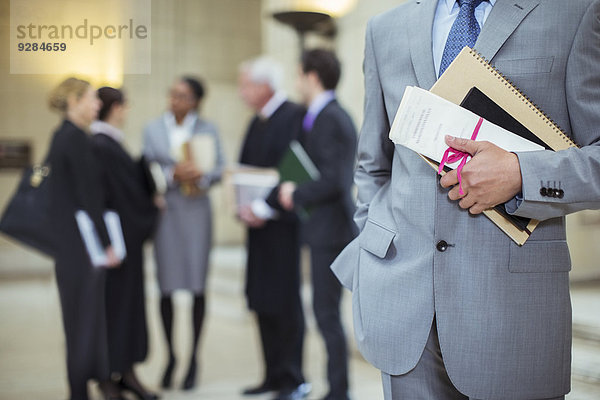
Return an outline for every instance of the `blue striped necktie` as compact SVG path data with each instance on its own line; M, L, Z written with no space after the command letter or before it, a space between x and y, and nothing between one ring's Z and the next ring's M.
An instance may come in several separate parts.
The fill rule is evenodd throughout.
M460 7L459 13L450 30L442 57L438 76L441 76L442 74L454 59L465 46L473 47L480 32L480 28L474 13L475 8L481 4L484 0L457 0Z

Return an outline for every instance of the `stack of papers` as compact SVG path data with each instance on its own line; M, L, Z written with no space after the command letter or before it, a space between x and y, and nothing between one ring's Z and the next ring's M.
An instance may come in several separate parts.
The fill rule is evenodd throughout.
M227 170L224 175L224 182L232 211L234 215L241 206L250 206L254 200L265 199L270 193L279 183L279 174L276 169L270 168L261 168L241 165L234 168Z
M445 141L445 134L461 138L470 139L480 117L472 112L423 89L411 86L406 89L392 126L389 137L396 144L404 146L437 162L441 162L444 153L448 147ZM544 147L532 142L498 126L484 120L476 139L478 141L488 141L510 152L520 152L544 150ZM454 168L460 163L458 161L447 166Z

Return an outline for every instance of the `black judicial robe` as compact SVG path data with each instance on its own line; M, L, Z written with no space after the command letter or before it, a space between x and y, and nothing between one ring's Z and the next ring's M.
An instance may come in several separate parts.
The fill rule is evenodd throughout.
M87 380L92 379L104 380L109 377L104 296L106 270L92 267L74 217L76 210L85 210L93 221L102 243L106 247L109 243L108 233L102 219L103 210L101 189L98 168L94 160L90 140L85 132L66 119L55 133L52 139L47 159L51 167L51 172L49 184L50 221L56 235L55 247L56 251L55 264L56 279L59 292L66 343L68 377L72 399L87 398Z
M101 167L102 179L105 194L106 208L116 210L120 216L127 252L127 257L118 269L107 270L106 293L106 304L109 358L111 372L124 372L137 362L141 362L146 358L148 344L145 305L143 265L143 244L152 234L156 223L157 211L152 200L152 195L146 181L142 163L134 161L118 142L105 134L99 133L92 136L92 145L94 153Z
M259 313L272 314L279 314L291 309L295 305L291 303L297 300L300 282L299 263L299 221L294 213L281 213L277 220L269 220L264 227L256 229L248 229L247 245L248 253L247 261L246 292L249 308ZM301 128L304 109L298 105L285 101L267 121L257 117L253 119L247 132L240 159L240 163L260 167L277 167L288 148L290 141L297 138Z

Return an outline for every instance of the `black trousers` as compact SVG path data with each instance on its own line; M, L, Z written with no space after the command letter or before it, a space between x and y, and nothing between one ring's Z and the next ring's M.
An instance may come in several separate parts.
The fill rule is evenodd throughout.
M302 360L304 333L305 328L304 319L299 293L297 297L286 311L281 313L263 313L257 312L258 322L263 351L265 366L265 382L279 389L285 389L294 388L304 382L304 377L302 373Z
M348 391L348 356L346 339L341 320L340 307L342 288L340 283L329 267L344 247L326 248L311 247L311 278L313 290L313 307L318 326L325 343L328 357L327 366L327 376L329 384L329 397L336 399L346 399Z

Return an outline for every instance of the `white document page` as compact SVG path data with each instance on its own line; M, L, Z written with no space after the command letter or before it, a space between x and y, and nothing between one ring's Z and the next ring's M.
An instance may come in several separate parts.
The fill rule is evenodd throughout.
M444 153L448 147L445 141L445 134L461 138L470 139L480 117L472 112L446 100L426 90L416 87L410 86L406 88L388 137L396 144L404 146L437 162L441 162ZM489 122L484 119L475 141L488 141L510 152L518 152L544 150L543 147ZM447 165L455 169L461 161Z
M85 246L93 266L96 267L105 267L108 263L107 257L97 232L93 223L87 212L79 210L74 214ZM115 255L122 262L126 255L126 248L119 216L115 211L106 211L104 214L104 220Z
M266 174L262 175L258 173L247 173L242 172L233 174L233 183L235 187L236 197L236 202L238 207L246 205L251 205L254 200L261 199L265 199L269 194L277 185L279 182L279 177L275 174Z
M211 171L215 168L216 164L215 141L214 137L208 133L200 133L192 136L189 141L191 155L196 166L199 170L206 173Z

